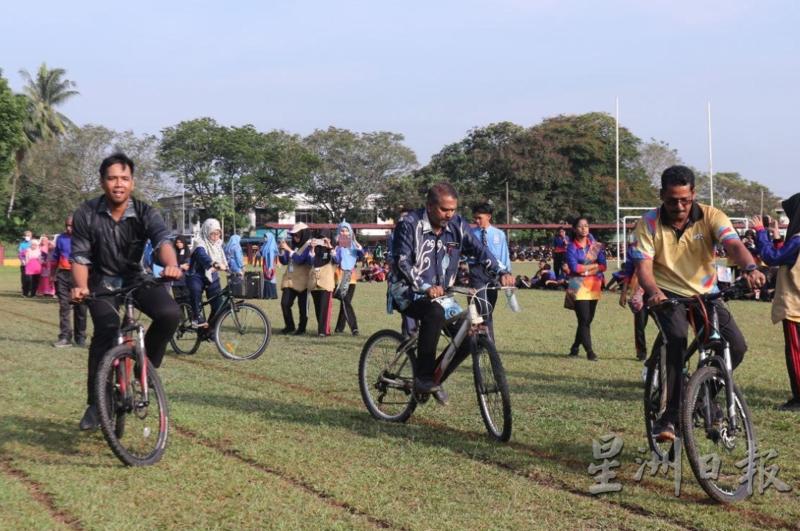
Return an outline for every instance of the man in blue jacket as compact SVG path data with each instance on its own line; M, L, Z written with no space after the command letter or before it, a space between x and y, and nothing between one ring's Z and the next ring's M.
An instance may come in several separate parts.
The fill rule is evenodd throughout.
M434 382L435 359L438 340L445 321L444 310L434 299L443 295L446 289L454 284L461 254L471 257L493 274L499 276L502 286L514 286L514 279L472 232L466 220L455 213L458 205L458 195L452 185L446 182L439 182L428 190L425 208L410 212L397 223L392 240L392 268L390 278L390 297L395 308L420 322L418 345L418 363L415 390L420 393L433 393L436 399L442 388Z

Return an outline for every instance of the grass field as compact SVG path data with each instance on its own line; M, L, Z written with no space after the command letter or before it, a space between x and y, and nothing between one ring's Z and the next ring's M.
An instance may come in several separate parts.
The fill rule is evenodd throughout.
M515 315L503 306L495 314L498 343L511 387L514 429L510 443L500 444L488 439L477 408L468 361L449 380L450 406L423 405L405 425L391 425L372 420L361 401L357 380L358 355L367 336L382 328L398 328L400 318L384 314L384 284L359 284L354 300L362 336L338 335L331 338L274 336L266 353L254 362L235 363L223 360L209 343L189 358L168 354L160 371L170 402L172 432L166 455L155 467L132 469L120 465L98 432L82 433L76 427L84 408L86 350L51 348L57 336L57 305L54 300L20 298L17 268L0 269L0 528L136 529L140 528L425 529L552 529L599 528L646 529L800 529L800 448L797 439L800 416L773 409L789 397L781 329L769 323L769 304L732 302L733 312L751 347L736 377L753 411L760 449L777 449L778 477L795 489L787 494L771 489L731 508L710 504L684 460L682 494L675 498L671 476L634 481L639 447L646 446L642 417L641 363L634 359L631 315L607 295L601 302L592 332L600 362L594 363L565 356L574 333L574 315L562 308L562 293L527 291L517 294L524 311ZM596 497L589 494L592 440L608 433L620 435L625 443L617 473L623 491ZM277 301L256 301L269 315L276 331L283 326Z

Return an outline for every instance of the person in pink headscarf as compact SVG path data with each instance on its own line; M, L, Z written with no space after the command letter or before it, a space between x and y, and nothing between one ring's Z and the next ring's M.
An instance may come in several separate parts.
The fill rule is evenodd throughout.
M24 266L23 289L23 295L27 297L34 297L42 270L42 256L39 247L39 240L33 239L30 244L30 247L20 252L19 258Z
M53 250L53 246L46 235L41 235L39 247L42 254L42 269L36 292L36 295L43 296L55 297L55 288L52 276L51 274L53 270L50 258L51 251Z

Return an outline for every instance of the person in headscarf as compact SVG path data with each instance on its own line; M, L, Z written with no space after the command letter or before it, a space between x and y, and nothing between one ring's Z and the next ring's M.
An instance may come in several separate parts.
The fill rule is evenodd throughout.
M331 336L330 324L332 295L335 287L335 281L334 268L332 264L332 246L330 241L327 237L323 238L316 237L308 241L309 245L297 257L295 263L310 266L307 289L311 292L314 303L316 317L318 325L318 336L323 337Z
M179 268L185 273L189 271L190 265L191 251L188 243L185 237L181 235L175 237L174 245L175 251ZM181 279L172 282L172 289L174 298L188 298L189 296L185 279L183 276Z
M778 249L772 244L770 232L763 224L761 217L754 217L751 222L757 232L756 245L762 260L770 266L779 266L771 316L773 323L783 322L786 361L792 397L778 408L782 411L800 411L800 267L798 259L800 252L800 192L781 203L789 222L783 246ZM766 219L773 231L777 232L777 220Z
M264 279L262 297L266 299L277 299L277 288L276 283L277 277L276 272L276 268L278 261L278 248L274 234L271 232L267 232L264 241L257 255L261 258L262 275Z
M340 333L344 332L346 321L349 326L352 334L356 337L359 333L356 315L352 305L358 274L356 263L364 257L363 247L357 242L351 226L346 221L342 221L337 228L337 245L334 251L333 260L338 266L339 280L333 296L341 300L335 332Z
M309 244L310 236L310 230L305 223L300 222L295 224L289 232L290 238L286 240L282 240L279 247L280 251L279 258L280 263L287 266L281 282L282 292L281 305L285 326L281 333L298 335L305 334L308 317L308 292L307 288L309 273L311 266L297 259L302 256ZM291 309L296 298L298 302L299 312L299 321L296 329Z
M39 242L40 242L39 246L42 256L42 270L37 288L36 295L44 296L55 297L55 287L52 278L52 270L50 260L50 254L53 249L53 247L50 241L46 235L41 235Z
M24 267L24 274L23 295L29 297L34 297L37 289L42 269L42 256L39 247L39 239L32 239L28 248L20 253L19 257Z
M186 276L186 282L189 290L193 314L193 325L197 327L208 327L202 310L202 296L204 289L209 300L221 291L218 271L228 271L228 265L222 242L222 233L219 221L213 218L209 218L202 223L200 235L191 254L189 271ZM216 314L222 302L221 298L217 298L212 304L212 312Z
M241 235L235 234L230 237L228 242L224 247L225 255L228 262L229 270L231 275L230 280L231 283L241 283L244 273L244 256L241 244Z

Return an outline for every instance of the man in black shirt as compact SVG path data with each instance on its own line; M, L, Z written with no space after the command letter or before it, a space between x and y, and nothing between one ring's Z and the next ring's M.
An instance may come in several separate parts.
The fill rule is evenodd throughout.
M168 238L169 233L161 217L155 209L131 196L134 186L134 162L123 154L117 153L103 160L100 167L100 183L105 195L85 202L73 214L72 254L73 300L81 301L91 292L100 293L121 287L144 273L140 264L146 242L149 238L154 244L154 254L157 262L165 266L161 276L177 280L181 275L174 249ZM88 303L94 326L94 332L89 350L87 384L88 406L79 425L82 430L96 429L98 425L94 387L96 372L103 355L114 346L119 325L118 302L110 297L106 300L96 300ZM159 367L165 352L166 345L179 323L180 313L178 306L163 286L138 289L135 293L136 305L153 320L145 336L145 346L148 357L155 367Z

